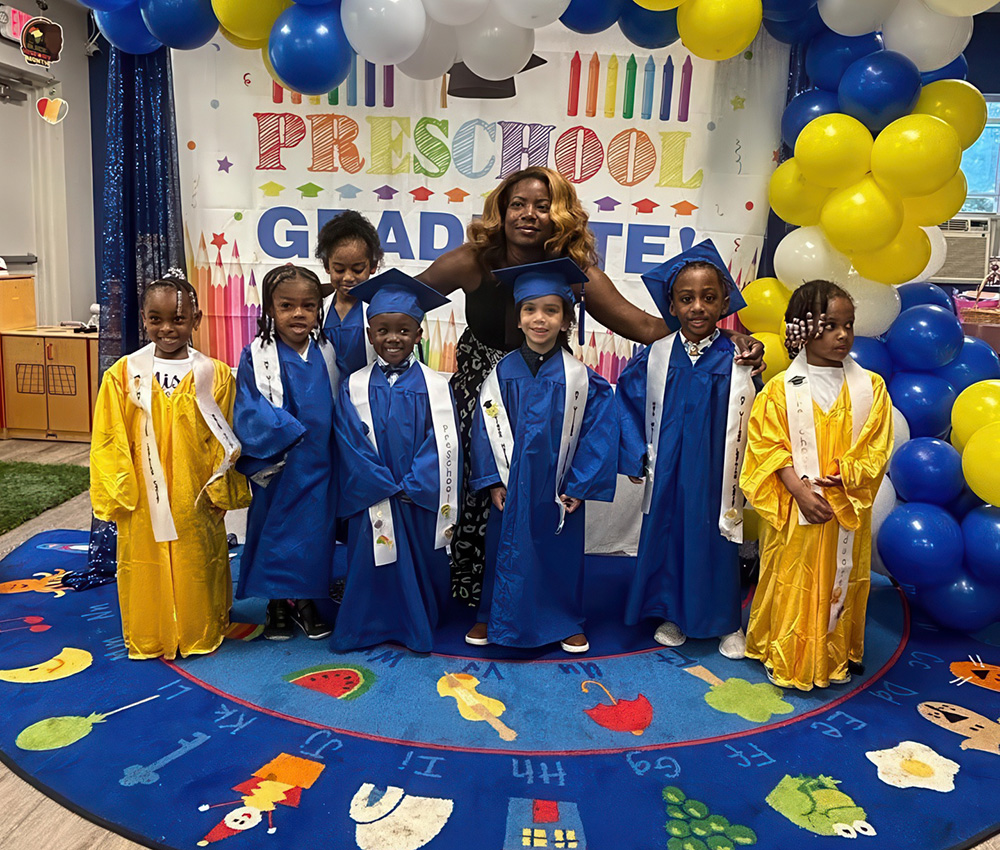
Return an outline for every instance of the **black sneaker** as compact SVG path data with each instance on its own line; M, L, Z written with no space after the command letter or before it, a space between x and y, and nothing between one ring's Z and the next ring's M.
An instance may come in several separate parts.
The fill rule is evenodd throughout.
M332 633L332 628L322 620L313 600L299 600L291 607L289 612L291 620L297 625L310 640L317 640L329 637Z
M263 635L266 640L283 641L291 639L294 635L289 617L290 609L288 601L283 599L269 601L267 605Z
M865 669L864 665L862 663L848 660L847 668L851 674L860 676L864 675Z

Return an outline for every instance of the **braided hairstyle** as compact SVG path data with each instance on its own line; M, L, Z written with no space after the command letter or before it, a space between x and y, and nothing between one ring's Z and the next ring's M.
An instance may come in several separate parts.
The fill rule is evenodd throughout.
M297 279L314 287L319 303L317 325L310 334L314 341L319 342L324 322L322 284L316 273L307 268L288 263L272 269L265 274L262 283L262 295L263 307L261 316L258 320L258 337L267 342L273 341L275 334L273 311L273 297L278 284Z
M849 293L837 284L826 280L813 280L802 285L793 292L785 313L785 347L790 357L794 358L809 341L822 335L829 303L832 299L843 298L854 303Z
M154 292L162 290L168 290L176 293L178 314L182 310L183 294L187 294L191 303L193 314L197 315L199 311L198 299L196 290L179 269L171 268L163 278L152 281L142 291L140 302L140 311L145 312L146 304L149 296Z

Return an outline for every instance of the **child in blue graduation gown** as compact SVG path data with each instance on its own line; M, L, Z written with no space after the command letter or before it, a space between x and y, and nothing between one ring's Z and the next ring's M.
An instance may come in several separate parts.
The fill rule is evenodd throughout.
M253 497L248 516L246 541L241 559L236 597L260 597L268 599L264 636L280 641L292 637L292 624L298 625L309 638L318 639L331 634L312 600L328 597L333 557L336 490L333 437L333 409L338 380L333 347L319 332L322 315L320 281L313 271L289 264L269 271L263 282L264 315L258 337L243 350L238 370L233 427L243 446L238 468L250 478Z
M354 287L367 281L381 263L383 252L377 232L369 220L357 211L349 210L341 213L324 224L317 238L316 258L322 262L330 283L324 285L324 317L323 331L334 347L341 380L372 362L374 356L366 336L363 302L353 293Z
M583 283L587 277L567 258L495 271L497 278L513 286L519 326L526 338L522 347L503 358L484 383L474 419L472 437L472 489L490 489L493 504L486 531L486 564L478 622L465 638L472 645L491 643L517 647L535 647L559 641L566 652L585 652L589 647L584 631L583 596L584 562L584 499L612 501L616 485L615 453L620 431L610 384L569 355L565 337L573 317L573 284Z
M662 645L679 646L689 636L697 638L720 637L719 651L728 658L744 657L737 541L741 541L743 500L738 485L750 409L754 395L749 366L736 366L734 344L717 329L719 318L746 306L712 241L707 240L651 270L642 278L673 333L644 349L625 367L618 381L616 399L621 417L619 471L640 484L645 477L644 513L635 572L629 593L625 620L629 625L653 616L661 621L653 637Z
M448 548L456 515L462 465L459 430L450 388L445 378L417 361L413 349L420 339L424 312L448 303L449 299L394 268L356 287L354 296L368 303L368 335L378 360L342 381L335 420L340 474L340 515L348 518L348 574L332 640L334 650L347 650L394 640L417 652L430 652L440 611L448 598L450 580Z

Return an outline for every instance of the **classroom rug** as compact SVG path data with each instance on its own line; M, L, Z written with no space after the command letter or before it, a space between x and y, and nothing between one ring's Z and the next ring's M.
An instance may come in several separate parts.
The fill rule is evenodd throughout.
M258 637L264 602L237 603L230 637L215 654L171 663L128 660L122 643L114 584L79 593L63 586L66 575L86 567L87 534L55 530L37 536L0 561L0 758L19 775L78 813L149 847L181 849L219 845L237 850L276 848L388 850L511 850L537 847L582 850L709 850L822 847L846 837L874 850L947 850L972 846L1000 829L1000 630L972 637L936 629L885 577L874 577L869 611L864 675L844 686L802 693L770 686L759 663L723 659L715 641L690 641L676 650L652 642L653 623L627 629L620 621L631 561L625 558L589 557L587 587L589 654L571 657L555 649L531 653L467 647L461 640L473 617L469 608L450 611L434 654L420 656L393 644L335 655L324 641L267 642Z

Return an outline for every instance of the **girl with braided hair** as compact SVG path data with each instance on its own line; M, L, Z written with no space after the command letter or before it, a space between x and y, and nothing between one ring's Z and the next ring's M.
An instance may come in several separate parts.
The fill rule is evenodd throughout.
M786 346L793 360L788 370L769 381L754 402L749 425L748 448L739 484L761 519L761 573L749 621L745 656L763 661L769 679L777 685L804 690L849 682L852 672L861 673L866 608L870 582L872 505L887 464L892 441L892 405L881 377L860 367L849 355L854 339L854 305L848 293L830 281L812 281L795 290L786 311Z

